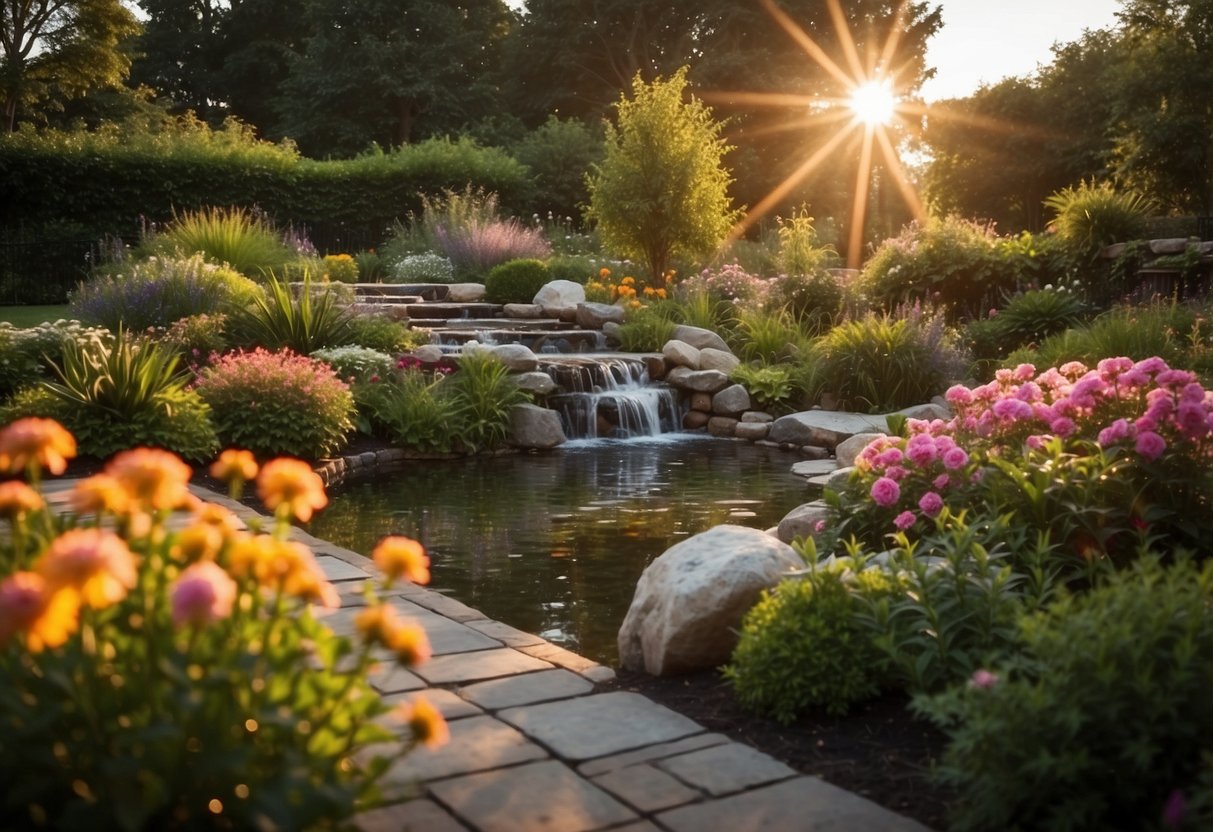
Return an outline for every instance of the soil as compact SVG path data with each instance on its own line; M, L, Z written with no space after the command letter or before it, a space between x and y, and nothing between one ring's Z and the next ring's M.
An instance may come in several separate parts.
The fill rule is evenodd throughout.
M756 748L804 774L816 776L935 829L946 828L947 807L952 794L928 780L933 761L939 761L947 741L944 735L929 724L912 718L905 697L888 696L857 707L845 717L808 716L788 726L752 714L742 709L734 698L729 685L715 670L672 677L657 677L619 669L613 688L637 692L690 718L705 727Z

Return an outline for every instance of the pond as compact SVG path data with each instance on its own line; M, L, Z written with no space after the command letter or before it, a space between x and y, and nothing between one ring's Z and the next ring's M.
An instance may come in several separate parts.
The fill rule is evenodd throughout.
M630 603L637 580L649 562L680 540L724 522L766 529L809 498L806 480L789 472L798 456L775 449L687 434L640 440L574 442L547 454L410 462L403 471L333 489L331 503L308 527L313 535L367 555L384 535L405 534L424 542L432 560L432 587L506 623L610 666L617 661L616 634Z

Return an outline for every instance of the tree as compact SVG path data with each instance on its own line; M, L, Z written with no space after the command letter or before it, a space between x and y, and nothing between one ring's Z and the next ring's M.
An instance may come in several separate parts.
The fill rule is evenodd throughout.
M154 88L174 113L192 112L213 126L218 126L227 113L218 93L216 81L224 60L219 48L219 29L228 5L215 0L138 0L138 5L147 17L142 32L135 45L138 53L131 68L131 82Z
M0 5L0 93L4 106L4 126L10 132L15 129L19 110L38 106L50 110L61 108L63 102L83 94L92 89L119 85L129 72L130 59L123 47L124 40L140 31L136 18L117 0L14 0Z
M512 155L531 170L536 190L542 201L535 206L539 209L553 212L560 217L578 216L588 196L586 176L592 166L602 160L604 150L601 133L596 133L583 122L573 119L562 120L553 116L541 126L511 146Z
M617 125L606 126L606 156L589 177L590 206L586 216L597 223L605 246L644 263L655 280L663 276L674 256L698 256L710 252L723 240L737 217L728 197L729 175L721 163L728 146L721 137L721 125L713 120L710 109L697 99L683 100L687 73L684 67L666 80L658 79L647 85L638 74L632 82L632 98L622 97L617 105Z

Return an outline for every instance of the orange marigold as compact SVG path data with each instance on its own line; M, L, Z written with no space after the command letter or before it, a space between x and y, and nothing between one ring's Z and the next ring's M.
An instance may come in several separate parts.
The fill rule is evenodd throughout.
M187 563L215 560L225 541L225 536L222 530L217 526L201 522L195 522L180 531L177 535L172 547L172 555L176 560Z
M400 663L409 666L414 666L428 660L431 655L431 648L425 632L419 625L402 623L387 633L386 647L393 652Z
M66 470L67 460L76 456L77 450L75 438L56 421L37 417L29 417L16 420L0 431L0 471L12 474L22 473L33 463L57 475L61 474Z
M440 747L449 741L449 727L438 710L423 697L417 695L411 701L407 701L398 706L397 713L409 728L415 741L432 749Z
M130 498L123 486L110 474L100 473L79 481L73 487L69 495L69 500L74 510L80 514L100 514L104 513L125 514L130 508Z
M17 572L0 582L0 647L5 647L13 636L22 637L28 650L35 653L62 645L78 626L79 596L70 590L54 590L41 575L31 572Z
M46 504L38 492L23 482L17 481L8 481L0 484L0 517L14 519L28 512L38 510Z
M357 632L366 643L387 645L391 634L394 630L403 625L394 607L381 603L376 603L360 611L355 617L355 627Z
M262 468L257 480L258 495L269 510L276 511L282 507L298 520L305 522L311 518L315 510L323 508L328 503L322 480L305 462L297 459L279 458L268 463Z
M192 470L177 456L167 451L150 448L137 448L116 454L104 471L114 478L127 494L133 504L138 508L152 511L176 509L189 504L189 494L187 486Z
M374 564L386 575L388 585L395 580L403 578L417 584L427 584L430 579L430 560L423 545L418 541L402 536L390 536L383 539L373 551Z
M255 458L249 450L228 449L223 451L209 469L211 476L229 483L251 481L257 476L258 468Z
M137 583L137 569L136 558L122 538L107 530L90 528L69 530L60 535L38 559L34 567L52 590L71 589L79 593L83 602L95 609L101 609L122 600Z

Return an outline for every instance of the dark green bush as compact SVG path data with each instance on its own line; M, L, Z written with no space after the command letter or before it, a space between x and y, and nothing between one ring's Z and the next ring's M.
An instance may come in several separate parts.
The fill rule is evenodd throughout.
M951 737L940 774L959 796L950 828L965 830L1157 829L1168 801L1198 788L1213 739L1213 561L1200 569L1186 561L1165 568L1152 558L1148 558L1084 595L1059 601L1045 613L1021 621L1020 656L940 695L916 700L916 708L937 722Z
M565 280L585 284L597 271L594 262L588 257L569 255L560 255L550 258L547 262L550 276L549 280Z
M1080 323L1088 312L1088 305L1074 293L1049 289L1028 291L1012 298L1002 310L993 310L990 316L973 320L965 327L965 336L974 359L983 364L982 376L990 376L991 364L1000 360L1012 351L1021 347L1038 344L1047 337L1063 331Z
M486 292L485 301L491 303L531 303L539 290L552 279L547 265L539 260L523 258L509 261L493 268L489 273L485 281Z
M542 125L513 145L513 155L531 171L539 198L538 208L562 216L579 216L581 207L589 198L586 177L593 165L601 161L606 152L602 136L589 128L585 123L574 119L563 120L553 115Z
M842 311L844 291L836 277L824 270L818 270L805 274L788 274L772 279L769 284L766 304L767 308L783 308L796 320L814 332L823 332L831 326Z

